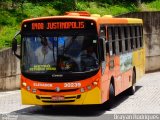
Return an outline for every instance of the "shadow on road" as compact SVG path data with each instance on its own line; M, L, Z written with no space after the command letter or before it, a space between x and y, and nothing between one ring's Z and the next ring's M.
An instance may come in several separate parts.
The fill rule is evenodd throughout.
M128 95L127 91L125 91L123 92L117 96L116 95L116 100L114 104L114 105L111 110L117 107L118 106L130 97L132 95ZM136 86L135 91L136 89L135 93L143 86ZM133 94L133 96L134 96L134 95Z
M113 107L111 108L113 109L110 109L104 108L104 105L92 105L88 106L90 105L85 106L87 105L79 106L76 105L72 106L69 105L65 106L54 106L47 108L43 108L40 106L34 106L26 108L16 111L12 112L11 114L25 115L29 116L27 115L33 115L50 116L70 116L87 117L94 117L103 115L105 112L110 111L114 111L114 108L118 106L120 104L124 102L129 97L126 92L126 91L120 94L121 95L116 96L116 100ZM136 86L136 93L141 87L143 86Z

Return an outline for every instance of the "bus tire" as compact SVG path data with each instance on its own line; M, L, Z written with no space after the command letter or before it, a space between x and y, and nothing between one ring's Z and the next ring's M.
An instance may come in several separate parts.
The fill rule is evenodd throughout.
M136 80L136 76L135 71L133 71L132 76L132 86L130 88L129 87L127 91L128 95L134 95L134 94L136 90L136 84L135 86Z
M107 108L110 108L108 109L112 108L115 101L115 92L113 83L111 83L109 89L109 98L107 106Z

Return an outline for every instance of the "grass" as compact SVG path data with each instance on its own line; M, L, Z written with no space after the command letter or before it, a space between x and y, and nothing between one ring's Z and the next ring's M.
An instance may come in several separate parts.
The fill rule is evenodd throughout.
M152 11L159 11L160 9L160 0L155 0L157 1L154 1L150 3L146 3L146 7L150 9Z
M59 1L54 2L48 1L50 2L40 2L36 4L27 2L25 4L24 2L23 9L18 3L16 9L13 9L11 6L11 0L7 1L9 2L0 3L0 49L11 46L11 41L16 31L20 30L20 24L23 19L36 17L45 16L52 16L60 14L62 14L66 11L72 10L71 6L70 4L66 4L66 0L64 3L60 3ZM139 11L146 11L150 10L153 11L160 10L160 0L152 0L152 2L144 3L142 3L142 7L141 8L137 8L134 4L125 3L121 3L113 5L108 4L103 2L104 3L96 2L87 2L84 0L81 1L79 0L77 4L77 10L86 11L88 11L93 14L107 15L105 14L112 15L117 15L126 13L130 12ZM68 5L68 7L64 6L67 5Z

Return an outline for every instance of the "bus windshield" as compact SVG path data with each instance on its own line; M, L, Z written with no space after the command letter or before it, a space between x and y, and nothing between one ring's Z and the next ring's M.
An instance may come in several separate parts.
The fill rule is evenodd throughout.
M80 35L60 36L43 36L39 35L41 36L24 36L22 39L22 71L26 73L47 73L52 72L50 73L57 72L80 72L93 71L98 69L99 65L98 57L97 36L89 35L88 36L84 35Z

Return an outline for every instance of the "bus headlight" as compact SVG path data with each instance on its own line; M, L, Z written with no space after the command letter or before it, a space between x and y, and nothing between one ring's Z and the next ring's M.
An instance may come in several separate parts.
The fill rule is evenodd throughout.
M86 91L84 90L86 89L82 88L80 90L82 93Z
M92 85L88 85L87 88L89 90L91 90L92 87L90 86Z

